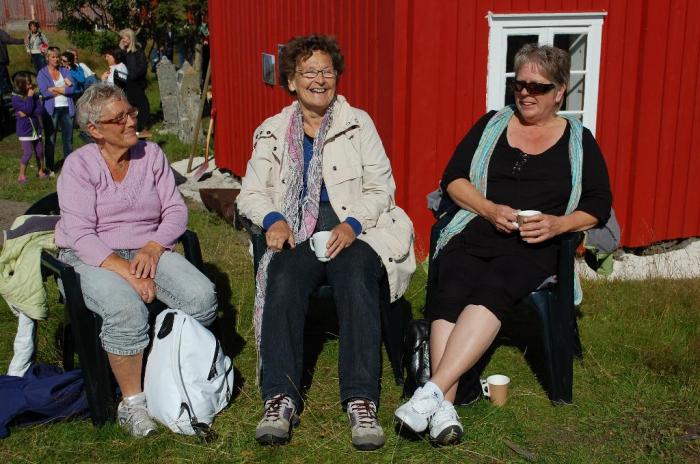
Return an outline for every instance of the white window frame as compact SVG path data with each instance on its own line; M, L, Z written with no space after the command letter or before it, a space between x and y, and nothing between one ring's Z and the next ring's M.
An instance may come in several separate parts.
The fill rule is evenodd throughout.
M602 25L607 12L514 14L495 14L488 11L489 35L489 46L486 102L487 110L497 110L505 106L505 95L503 91L508 75L506 69L507 37L511 35L538 35L540 45L552 45L554 34L566 34L583 33L587 35L585 72L575 74L585 74L585 89L583 105L583 123L595 135L600 68L600 61L602 38ZM562 114L570 113L574 114L582 112L561 111Z

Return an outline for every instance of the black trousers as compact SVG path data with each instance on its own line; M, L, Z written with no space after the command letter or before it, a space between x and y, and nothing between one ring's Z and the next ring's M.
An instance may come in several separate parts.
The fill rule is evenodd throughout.
M380 285L384 272L380 258L367 243L357 240L328 263L320 262L311 249L308 240L295 247L275 254L269 265L265 305L262 322L261 345L262 367L262 398L267 400L278 394L285 394L293 398L297 405L301 405L300 391L302 374L305 320L311 294L326 279L333 289L340 330L339 374L341 402L354 398L366 398L379 404L379 383L381 371L381 358ZM317 230L328 230L338 221L329 204L322 204Z
M150 115L150 106L141 82L135 82L127 81L126 93L127 99L130 105L138 109L139 113L137 119L137 131L142 131L147 128L148 128Z

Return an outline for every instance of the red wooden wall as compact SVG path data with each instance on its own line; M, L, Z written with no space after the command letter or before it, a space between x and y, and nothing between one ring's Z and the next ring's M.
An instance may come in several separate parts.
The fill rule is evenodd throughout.
M700 177L700 159L692 154L700 152L700 92L694 82L700 71L700 2L689 0L473 0L380 0L309 0L301 3L282 0L210 0L214 91L218 113L216 144L217 164L242 175L250 153L252 130L266 117L276 113L291 100L281 88L266 86L261 79L261 52L277 54L277 45L294 35L319 32L337 35L348 63L339 88L353 105L367 110L374 119L390 157L398 185L397 200L413 219L419 238L419 254L424 251L432 218L426 209L425 195L435 188L453 148L475 120L485 111L488 40L487 12L500 13L575 12L607 11L603 29L597 136L607 160L613 188L615 208L623 229L623 244L637 247L659 240L700 235L700 189L692 179Z
M4 28L9 21L18 20L26 20L27 22L32 19L31 14L31 5L34 5L34 9L35 19L39 21L43 30L53 30L60 18L60 14L55 7L52 0L0 0L0 27Z

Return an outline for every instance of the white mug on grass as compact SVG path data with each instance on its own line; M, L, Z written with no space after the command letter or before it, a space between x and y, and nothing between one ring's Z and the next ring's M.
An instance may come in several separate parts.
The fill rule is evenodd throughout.
M508 386L510 382L510 378L504 375L492 375L484 379L480 380L484 396L488 397L495 406L502 406L506 403L507 399Z
M318 260L322 262L328 262L331 258L327 254L327 243L331 235L331 231L321 231L313 234L309 241L310 247L315 254Z

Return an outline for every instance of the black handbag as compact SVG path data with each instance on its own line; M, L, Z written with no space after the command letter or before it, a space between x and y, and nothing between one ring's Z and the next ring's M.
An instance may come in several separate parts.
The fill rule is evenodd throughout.
M403 397L411 397L417 388L424 385L430 378L431 374L430 355L430 322L424 318L410 321L404 340L404 354L403 358L406 372L403 393ZM454 405L468 405L480 399L482 392L479 376L485 364L480 360L477 365L462 375L459 382Z

